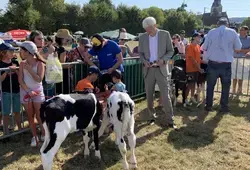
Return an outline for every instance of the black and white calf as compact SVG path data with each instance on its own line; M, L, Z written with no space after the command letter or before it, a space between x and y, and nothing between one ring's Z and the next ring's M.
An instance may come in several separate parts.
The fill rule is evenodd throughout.
M52 98L48 100L43 103L40 110L41 118L45 132L45 140L40 150L42 159L43 168L46 170L52 170L53 159L63 141L65 140L68 134L77 131L83 131L84 135L83 139L85 144L84 155L89 155L89 149L88 144L90 139L87 132L93 131L94 136L95 152L95 156L101 158L99 147L98 131L100 127L100 121L102 113L102 109L101 105L92 92L87 94L77 94L59 95Z
M172 68L171 79L172 79L174 88L173 88L175 96L174 94L173 97L173 104L175 107L177 103L177 99L179 95L179 90L183 91L182 92L182 102L185 108L186 95L187 83L186 66L186 61L184 59L180 59L175 61L173 69Z
M200 103L196 106L198 107L203 103L205 102L205 86L207 74L207 64L201 63L200 67L204 70L204 73L199 73L197 85L197 95L196 93L197 98L196 96L197 99L196 100ZM200 93L202 93L202 100L200 100Z
M104 114L103 121L101 127L99 131L99 136L101 136L108 125L110 123L113 125L115 134L116 134L116 143L119 147L120 152L123 158L123 168L125 169L129 169L129 165L126 158L127 149L126 148L126 144L124 140L124 136L126 135L128 139L129 144L131 151L131 155L130 160L131 168L135 168L137 167L137 163L135 155L136 137L134 133L134 122L135 124L134 115L134 109L135 105L134 102L127 93L120 92L116 92L114 91L109 97L107 102L107 106L106 110Z

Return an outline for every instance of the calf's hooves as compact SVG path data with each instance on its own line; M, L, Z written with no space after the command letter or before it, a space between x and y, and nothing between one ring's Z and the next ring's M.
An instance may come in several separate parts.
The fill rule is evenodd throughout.
M133 169L137 169L137 163L130 163L130 168Z

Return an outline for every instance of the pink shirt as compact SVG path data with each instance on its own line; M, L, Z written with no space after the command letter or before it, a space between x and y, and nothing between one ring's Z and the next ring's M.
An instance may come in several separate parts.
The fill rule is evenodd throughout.
M183 42L181 41L179 42L176 44L175 45L176 48L177 46L179 53L185 54L185 46Z

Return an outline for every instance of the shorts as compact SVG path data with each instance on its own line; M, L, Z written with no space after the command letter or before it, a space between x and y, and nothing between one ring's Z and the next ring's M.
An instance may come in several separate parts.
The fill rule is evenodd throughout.
M186 73L187 75L187 82L190 83L197 83L198 82L199 72L188 72Z
M25 100L24 98L27 94L21 87L20 90L20 100L22 104L27 104L29 102L41 103L45 101L45 96L42 88L42 90L39 90L40 94L37 96L32 97L30 100L28 99ZM36 91L35 89L34 91Z
M2 97L3 97L2 100L2 105L3 105L2 109L2 113L3 115L7 115L11 113L11 93L9 93L3 92ZM12 93L12 111L15 113L19 113L21 111L20 94L18 93Z

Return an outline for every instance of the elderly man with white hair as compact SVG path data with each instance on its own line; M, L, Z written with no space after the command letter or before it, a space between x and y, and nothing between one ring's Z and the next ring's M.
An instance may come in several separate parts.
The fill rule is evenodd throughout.
M174 52L170 34L168 31L157 29L156 22L155 18L151 17L148 17L143 20L143 27L146 31L146 33L139 35L139 52L141 60L143 63L143 71L144 75L145 87L147 99L148 110L150 114L150 118L149 123L154 125L156 115L153 104L155 87L156 83L159 87L162 96L163 102L163 106L167 116L167 126L175 129L177 128L174 123L173 118L173 109L168 89L168 73L166 65L169 59L170 59Z

